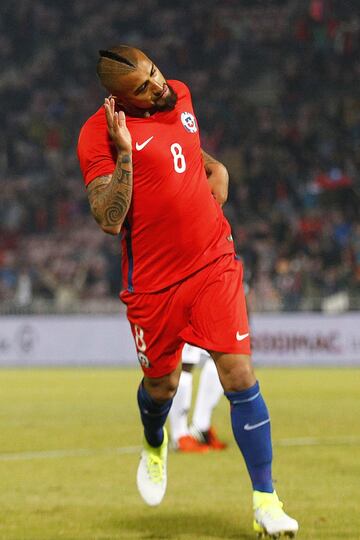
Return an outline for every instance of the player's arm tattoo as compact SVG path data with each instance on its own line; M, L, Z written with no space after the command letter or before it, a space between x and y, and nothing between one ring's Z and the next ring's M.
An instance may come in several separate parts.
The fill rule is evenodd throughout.
M105 232L112 234L118 234L128 211L131 202L133 181L132 159L130 154L126 153L119 153L115 169L112 175L101 176L93 180L88 187L88 196L92 213L95 219Z

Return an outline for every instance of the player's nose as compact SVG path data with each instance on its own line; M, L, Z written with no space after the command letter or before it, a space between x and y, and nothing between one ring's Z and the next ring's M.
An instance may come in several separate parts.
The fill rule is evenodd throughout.
M157 82L159 81L154 80L152 83L152 90L155 96L157 97L161 95L163 91L163 83Z

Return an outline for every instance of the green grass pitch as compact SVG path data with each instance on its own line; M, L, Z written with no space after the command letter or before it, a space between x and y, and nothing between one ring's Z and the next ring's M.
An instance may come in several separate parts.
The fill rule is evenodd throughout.
M189 540L252 539L251 489L244 465L231 433L228 404L224 397L215 412L214 422L222 438L229 442L229 450L201 455L170 454L168 490L162 505L156 508L146 507L139 498L135 482L141 433L135 397L140 371L113 369L8 369L0 372L0 540L136 540ZM258 369L258 376L271 413L274 445L274 475L279 496L285 501L285 509L300 521L299 540L355 540L360 538L360 370L351 369Z

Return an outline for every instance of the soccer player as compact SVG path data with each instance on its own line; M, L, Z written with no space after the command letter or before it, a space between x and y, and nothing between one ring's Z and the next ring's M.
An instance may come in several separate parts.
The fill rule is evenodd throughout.
M242 281L243 269L236 257L230 227L222 212L221 205L227 194L228 175L225 167L201 149L198 126L193 109L190 92L186 85L176 80L166 80L156 65L139 49L121 45L100 52L97 70L101 83L111 95L105 99L105 104L87 120L81 130L78 145L78 155L88 194L92 214L104 232L116 235L121 233L123 288L120 297L127 307L127 312L144 376L139 386L137 398L144 431L143 448L137 474L138 489L145 503L158 506L165 495L168 436L164 427L181 374L181 352L185 341L208 351L216 365L225 394L230 403L232 429L247 466L253 489L254 528L256 532L275 536L281 534L295 535L299 525L283 511L272 481L272 450L269 414L251 363L249 332Z
M170 410L169 417L172 443L174 448L181 452L188 452L203 453L211 450L223 450L228 446L218 438L215 430L211 425L212 412L223 394L223 389L214 363L208 352L185 343L182 353L182 370L179 380L177 391ZM194 366L200 362L201 356L205 356L206 360L201 370L200 377L191 425L188 424L188 414L191 407L193 379L192 371Z

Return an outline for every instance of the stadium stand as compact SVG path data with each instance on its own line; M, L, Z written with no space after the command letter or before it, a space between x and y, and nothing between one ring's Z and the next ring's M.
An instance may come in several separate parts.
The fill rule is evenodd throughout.
M95 74L97 50L119 42L130 43L148 51L168 78L180 78L191 87L202 134L203 148L227 164L231 177L230 196L225 211L233 227L237 250L245 262L251 311L327 310L360 309L360 16L355 3L332 0L245 1L227 0L203 2L199 0L144 0L140 2L106 3L96 0L81 0L53 3L43 0L3 0L0 24L0 98L2 105L2 131L0 138L0 299L2 312L119 310L116 295L120 288L119 239L105 236L90 219L75 150L80 125L101 103L104 97Z

